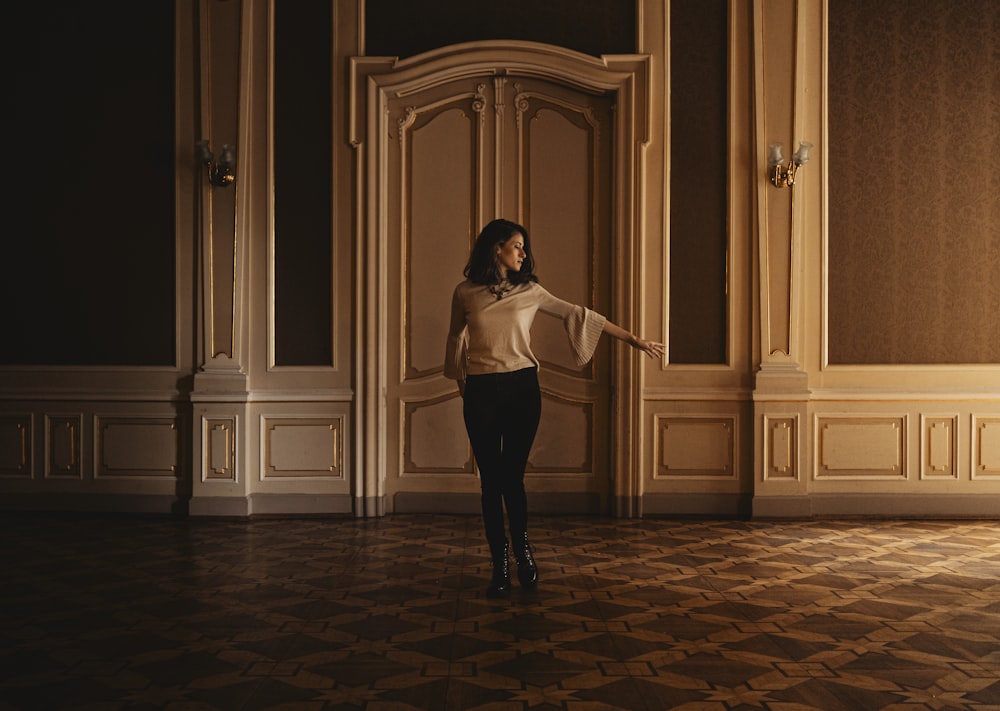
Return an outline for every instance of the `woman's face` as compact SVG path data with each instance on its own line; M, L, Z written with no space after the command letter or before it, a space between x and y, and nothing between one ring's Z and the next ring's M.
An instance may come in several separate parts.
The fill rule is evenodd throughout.
M505 274L509 272L518 272L526 256L526 252L524 246L524 236L516 232L498 247L498 260L501 267Z

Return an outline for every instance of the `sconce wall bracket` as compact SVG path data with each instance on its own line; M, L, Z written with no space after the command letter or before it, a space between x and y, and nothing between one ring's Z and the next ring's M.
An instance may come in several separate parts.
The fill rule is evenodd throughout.
M210 184L214 186L225 187L235 182L235 152L233 146L228 144L224 145L218 161L216 161L213 153L210 149L207 140L203 140L196 143L196 157L199 163L205 166Z
M771 167L770 176L770 182L776 187L791 187L794 183L795 175L799 164L790 162L784 165L778 164Z

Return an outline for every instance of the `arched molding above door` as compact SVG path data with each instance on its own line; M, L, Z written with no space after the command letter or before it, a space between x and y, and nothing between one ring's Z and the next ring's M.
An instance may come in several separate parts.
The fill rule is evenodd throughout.
M364 142L367 105L361 83L365 81L373 82L384 91L402 96L465 77L484 75L532 77L560 82L579 89L596 93L617 92L619 105L628 106L631 119L629 132L634 140L644 144L648 141L650 128L650 112L648 106L650 73L649 68L650 58L646 55L608 55L598 58L550 45L524 41L485 41L452 45L406 59L390 57L356 57L351 59L351 105L350 139L355 146Z

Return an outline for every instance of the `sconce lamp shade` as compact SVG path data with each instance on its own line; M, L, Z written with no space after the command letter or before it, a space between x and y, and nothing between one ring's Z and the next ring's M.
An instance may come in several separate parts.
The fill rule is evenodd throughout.
M198 162L203 164L210 163L214 158L212 151L209 148L208 140L201 140L196 143L196 158Z
M223 146L219 160L219 166L223 169L232 169L235 165L235 155L234 146L227 144Z
M814 145L805 141L799 143L799 147L793 157L794 162L798 165L805 164L809 158L809 151Z
M779 164L783 161L782 144L769 144L768 161L768 167L771 168Z

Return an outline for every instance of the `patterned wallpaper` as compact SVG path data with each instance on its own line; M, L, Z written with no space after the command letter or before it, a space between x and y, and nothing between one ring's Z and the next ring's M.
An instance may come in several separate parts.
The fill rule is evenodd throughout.
M829 0L829 362L833 363L1000 363L1000 2L987 0Z

